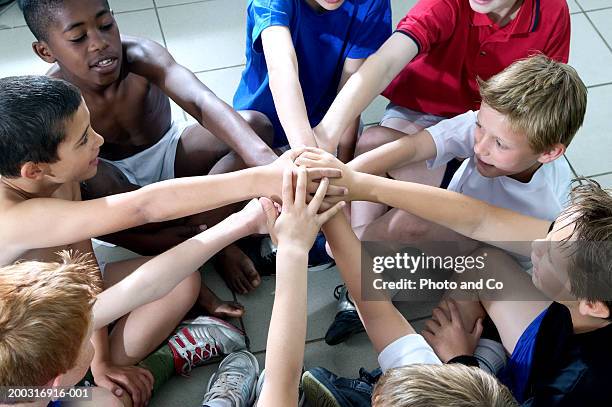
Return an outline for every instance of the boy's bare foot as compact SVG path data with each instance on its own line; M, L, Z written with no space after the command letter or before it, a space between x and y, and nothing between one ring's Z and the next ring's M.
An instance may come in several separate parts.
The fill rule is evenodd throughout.
M240 318L244 313L244 308L242 304L232 301L226 301L222 300L215 294L204 284L202 284L198 301L199 305L210 315L219 318Z
M220 252L216 257L217 262L216 266L218 271L230 289L239 294L246 294L260 285L261 279L251 259L236 245L232 244Z

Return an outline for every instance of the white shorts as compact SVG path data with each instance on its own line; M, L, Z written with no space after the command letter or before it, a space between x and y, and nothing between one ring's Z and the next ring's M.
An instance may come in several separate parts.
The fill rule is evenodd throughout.
M185 129L193 123L185 121L180 122L173 122L170 128L162 138L154 145L143 151L122 160L114 161L102 159L118 168L128 179L134 185L145 186L157 182L174 178L174 167L178 142Z
M389 103L380 122L381 126L386 119L401 119L409 121L424 128L430 127L438 123L443 120L448 119L445 117L416 111L391 103Z

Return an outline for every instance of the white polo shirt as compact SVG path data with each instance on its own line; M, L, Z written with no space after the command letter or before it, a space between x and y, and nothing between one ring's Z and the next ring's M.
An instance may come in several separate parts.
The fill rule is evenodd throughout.
M496 206L512 210L529 216L552 221L556 218L568 202L571 185L572 173L566 160L562 157L541 166L534 174L531 180L527 184L506 176L488 178L481 175L476 168L474 156L475 133L477 116L477 112L469 111L461 115L443 121L426 129L432 136L436 146L437 154L435 158L427 161L428 168L435 168L444 164L454 158L466 158L454 175L447 189L458 192L489 203Z
M410 334L400 338L385 347L378 357L379 364L384 374L389 369L416 364L430 364L441 365L442 363L436 355L434 351L421 335L417 334Z

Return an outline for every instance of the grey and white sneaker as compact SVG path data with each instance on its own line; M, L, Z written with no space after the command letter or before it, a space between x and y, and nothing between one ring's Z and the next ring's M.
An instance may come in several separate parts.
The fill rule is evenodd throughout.
M247 407L251 406L255 398L256 392L256 386L259 373L259 365L255 356L246 350L242 350L230 354L221 362L217 371L210 379L208 383L202 405L207 407L208 403L217 400L222 400L230 403L231 407Z
M265 369L263 369L260 374L257 382L256 391L256 402L254 406L258 407L257 402L259 400L263 387L265 380ZM302 386L301 379L300 381L298 391L298 407L303 407L305 403L305 395ZM305 371L304 366L302 369L302 375Z
M173 354L175 369L177 373L185 375L191 371L193 367L200 366L213 359L246 348L246 338L243 332L231 324L218 318L206 316L200 316L193 320L183 322L175 334L169 339L168 344Z
M346 286L343 284L336 287L334 291L334 297L338 300L337 307L337 312L333 322L328 329L325 336L325 342L329 345L333 346L343 342L355 334L364 331L365 329L360 319L353 301L349 294Z

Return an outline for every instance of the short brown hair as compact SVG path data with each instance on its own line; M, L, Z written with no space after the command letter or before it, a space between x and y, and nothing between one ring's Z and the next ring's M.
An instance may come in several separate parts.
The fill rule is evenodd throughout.
M91 322L91 310L101 284L99 271L95 262L87 255L73 255L68 252L60 252L60 262L52 263L28 261L0 268L0 386L39 386L44 385L73 367L78 357Z
M568 241L572 247L568 270L571 292L577 299L603 302L612 312L612 196L594 180L583 178L574 180L577 184L571 191L571 205L560 215L560 219L570 217L574 222L574 229ZM612 320L612 315L607 318Z
M587 103L587 89L574 68L566 64L552 60L541 54L517 61L486 81L479 80L481 101L507 117L513 131L525 135L533 151L539 154L546 151L558 143L568 146L583 122Z
M417 364L388 370L377 383L372 396L373 406L380 407L491 407L518 407L517 403L510 391L493 376L478 368L456 364L434 365L426 365Z

